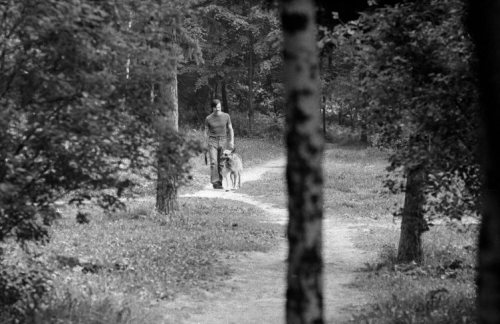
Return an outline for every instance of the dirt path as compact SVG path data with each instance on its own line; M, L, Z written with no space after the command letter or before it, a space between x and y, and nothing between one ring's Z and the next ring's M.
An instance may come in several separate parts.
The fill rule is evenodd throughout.
M166 305L166 323L176 323L225 324L284 323L285 285L287 242L283 239L278 245L268 253L249 253L235 260L231 260L230 264L234 271L233 277L222 290L215 293L204 293L197 298L189 297L181 297ZM372 257L352 245L351 237L360 225L328 220L336 217L325 217L324 227L325 297L325 318L328 323L338 323L350 317L348 307L364 304L368 301L361 291L348 286L354 280L355 271ZM283 224L287 223L287 209L274 207L256 200L249 196L237 192L214 190L209 187L186 197L198 197L219 198L235 200L256 206L264 210L268 216L268 221ZM242 178L245 182L258 180L265 172L284 172L285 159L279 159L244 171Z

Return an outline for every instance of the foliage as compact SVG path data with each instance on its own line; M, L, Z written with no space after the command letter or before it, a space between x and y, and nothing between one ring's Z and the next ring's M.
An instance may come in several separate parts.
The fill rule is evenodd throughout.
M11 242L6 244L1 244L0 247L4 252L8 256L0 257L0 316L2 323L16 323L26 320L35 313L47 306L47 297L51 291L51 281L49 272L47 268L41 261L36 259L32 254L28 254L17 245Z
M171 61L181 56L187 58L197 56L193 41L177 29L177 10L164 4L158 11L157 1L142 2L135 7L136 2L94 1L90 0L72 1L52 0L43 2L30 0L0 2L1 26L0 45L0 242L15 239L25 250L31 240L46 242L49 236L49 225L60 216L53 202L64 198L82 208L84 200L92 200L101 207L112 210L124 206L119 198L127 187L133 186L137 178L126 176L142 172L156 166L150 151L157 143L157 124L158 108L151 102L151 84L163 81L172 69ZM50 287L47 270L41 265L23 268L20 264L3 265L11 251L0 249L0 282L2 294L2 312L19 320L25 315L39 307ZM166 145L172 144L171 172L185 176L188 156L199 151L198 144L177 136ZM148 18L152 12L161 17L164 24L160 26L145 23L148 19L130 21L132 11L137 17ZM88 224L87 213L77 212L77 221ZM177 34L178 42L173 45L163 36Z
M402 168L406 171L417 165L423 165L428 175L427 194L436 198L429 200L429 210L436 209L440 204L440 210L449 216L459 218L466 212L476 211L480 184L477 149L478 145L478 119L476 79L470 67L473 62L471 42L463 27L462 18L465 10L461 1L456 0L438 1L431 0L418 2L408 2L362 14L359 20L337 27L331 39L339 49L336 56L346 53L345 59L337 64L339 71L343 71L335 82L348 85L351 90L348 95L341 96L341 100L356 109L362 121L377 138L377 145L392 148L390 172ZM435 199L443 196L439 192L447 192L447 199ZM460 212L454 207L458 201L462 207Z
M244 112L251 94L255 97L256 108L265 113L272 112L282 114L282 88L279 69L282 65L279 49L281 45L281 36L276 11L262 9L262 1L258 0L239 3L232 1L220 0L199 8L198 13L198 29L205 63L198 67L186 64L180 71L187 78L191 78L192 73L196 75L195 84L184 90L191 92L199 91L200 95L195 98L191 97L184 99L189 110L195 104L194 100L200 101L202 105L206 105L210 96L222 97L221 87L226 86L228 105ZM203 88L208 88L209 92L201 94ZM249 94L251 90L249 81L253 84L253 93Z
M204 151L204 142L194 137L190 137L183 133L169 130L163 133L161 142L166 144L164 150L156 150L157 154L162 154L162 159L165 170L169 175L172 174L177 175L176 180L178 185L182 185L187 183L193 178L190 172L192 168L190 161L193 157L197 156Z
M122 207L118 198L126 187L133 185L133 181L122 176L122 170L139 170L151 166L154 162L149 153L156 140L155 121L159 112L151 101L151 85L164 79L172 67L170 58L197 56L192 40L177 30L177 12L170 1L161 6L155 1L137 3L104 1L97 3L87 0L69 2L57 0L42 2L25 0L1 2L0 9L3 17L0 47L0 115L0 241L13 236L19 241L47 239L47 227L58 215L52 203L71 192L71 202L78 204L93 198L102 208ZM145 23L153 12L165 23L161 26ZM179 41L173 45L164 35L177 35ZM186 142L176 146L185 149L195 148ZM145 18L132 20L131 16ZM177 157L185 153L179 151Z

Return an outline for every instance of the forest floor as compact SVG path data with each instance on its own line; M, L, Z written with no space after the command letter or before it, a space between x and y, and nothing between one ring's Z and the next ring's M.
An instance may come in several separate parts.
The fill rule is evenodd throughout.
M155 209L155 187L153 181L143 181L134 193L124 197L127 209L114 211L102 211L92 204L76 207L67 205L58 206L62 217L51 228L51 241L45 246L39 248L39 266L51 276L52 288L46 307L36 314L38 323L181 324L204 323L284 323L287 261L287 243L285 229L288 216L283 145L256 139L239 139L237 146L245 165L241 188L235 191L215 190L207 186L210 171L202 156L192 159L192 181L180 190L179 211L170 215L158 214ZM323 211L324 307L325 323L475 323L475 267L478 225L455 222L442 222L423 235L424 260L422 264L413 263L402 265L396 263L399 223L392 215L403 205L403 193L392 193L382 185L387 176L387 154L373 148L330 144L325 151L323 163L324 192ZM33 264L16 245L9 247L9 263L29 266ZM88 223L78 223L76 217L80 210L88 215Z
M355 247L354 240L362 232L369 232L371 227L396 227L382 208L376 216L377 211L369 208L367 201L373 203L372 195L378 195L379 190L368 185L376 182L380 188L379 171L383 169L379 159L362 159L362 164L352 156L361 152L356 150L347 154L345 150L335 151L331 149L326 153L325 174L325 210L323 230L324 286L324 296L325 318L328 323L337 323L347 321L351 318L351 314L364 305L371 303L370 296L355 285L356 274L365 266L375 260L377 251ZM284 323L284 315L286 284L286 271L287 243L285 238L281 237L275 247L267 252L247 252L236 258L227 261L234 272L230 279L219 289L215 291L202 293L195 297L191 294L178 297L163 304L168 322L177 323L228 323ZM282 224L284 232L288 214L285 205L284 175L285 159L281 158L244 170L242 177L242 189L237 191L215 190L208 186L197 192L187 194L183 197L217 198L237 201L260 208L266 215L266 222ZM352 199L354 193L359 198L364 195L365 203L360 204Z

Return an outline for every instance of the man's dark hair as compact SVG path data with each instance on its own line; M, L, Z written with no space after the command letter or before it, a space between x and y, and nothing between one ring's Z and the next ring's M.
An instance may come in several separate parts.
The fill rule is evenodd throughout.
M211 108L215 108L217 105L221 103L219 99L213 99L211 102Z

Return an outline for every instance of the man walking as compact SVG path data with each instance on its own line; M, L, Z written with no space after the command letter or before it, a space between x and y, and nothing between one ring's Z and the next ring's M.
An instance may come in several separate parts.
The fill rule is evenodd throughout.
M222 189L222 176L221 153L228 145L229 149L234 149L234 133L229 114L222 112L220 100L214 99L211 103L212 113L206 117L204 133L206 142L208 147L210 162L210 170L211 182L214 189ZM229 137L227 136L229 132Z

